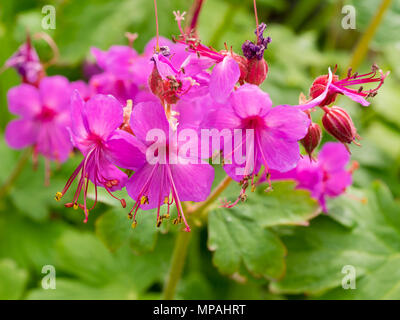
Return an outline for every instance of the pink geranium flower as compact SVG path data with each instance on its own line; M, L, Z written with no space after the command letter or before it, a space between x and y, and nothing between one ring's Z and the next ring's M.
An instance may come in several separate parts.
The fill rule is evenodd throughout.
M68 180L63 190L56 194L56 200L61 200L77 176L80 174L77 188L71 203L66 204L67 207L82 208L85 214L85 222L87 221L89 211L93 209L97 201L97 187L102 186L113 197L117 199L111 192L123 188L127 179L127 175L114 166L112 160L112 152L118 152L111 148L110 144L113 139L119 139L121 130L117 130L123 122L123 107L114 97L103 95L95 95L86 102L81 97L76 90L72 96L70 113L72 121L70 129L71 138L74 144L83 154L84 158ZM87 203L87 196L89 180L95 185L96 200L92 208L88 210ZM79 197L83 190L83 205L79 203ZM125 200L119 200L124 208L126 205Z
M157 208L157 225L161 224L163 217L169 217L169 208L174 201L178 212L178 217L173 222L178 223L183 220L186 226L185 230L190 232L190 228L186 221L181 202L186 201L204 201L209 194L214 175L214 169L208 164L202 164L199 159L185 159L180 158L179 151L182 146L183 142L178 142L177 136L179 132L179 125L177 130L172 129L166 117L164 109L159 102L148 102L138 104L133 108L130 125L134 135L124 134L124 138L112 141L113 148L121 151L114 155L119 166L136 171L126 184L126 188L129 195L136 202L130 213L134 212L133 216L134 226L136 225L135 217L139 208L145 210ZM165 139L156 141L146 138L151 129L156 129L164 134ZM146 153L150 146L157 146L156 158L149 162ZM160 215L160 207L165 204L168 208L166 215ZM170 156L171 151L177 157L174 161Z
M13 120L6 127L5 138L10 147L17 149L34 146L34 153L40 153L48 159L60 162L66 161L72 149L72 146L67 128L70 123L69 109L69 105L71 90L70 85L67 79L61 76L44 77L40 82L38 88L29 84L22 84L9 90L7 97L9 110L21 118Z
M345 192L346 188L352 184L352 174L351 170L346 169L350 160L350 156L344 145L340 143L331 142L324 145L319 154L317 161L311 161L305 158L301 160L296 168L286 173L282 173L274 171L271 172L271 179L276 180L284 180L289 179L297 181L297 188L309 190L312 197L318 200L324 212L327 212L326 198L333 198L338 196Z
M228 103L221 105L208 115L201 126L205 128L215 128L220 130L229 129L233 131L237 129L251 129L254 133L253 139L249 142L244 130L242 139L233 143L233 153L241 151L242 147L246 146L245 161L241 165L234 159L232 164L225 164L224 168L228 175L243 185L242 198L248 185L247 180L251 179L253 184L254 177L258 174L262 165L264 165L267 177L270 168L284 172L293 169L297 164L300 158L300 154L298 141L306 135L310 122L306 114L298 109L287 106L279 106L272 108L272 102L268 94L255 85L245 84L232 93ZM224 158L230 155L224 154Z

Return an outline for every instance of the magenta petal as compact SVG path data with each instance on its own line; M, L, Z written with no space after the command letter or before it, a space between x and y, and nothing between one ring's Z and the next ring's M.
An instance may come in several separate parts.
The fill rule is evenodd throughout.
M8 144L11 148L20 149L31 145L35 143L37 138L39 126L32 121L24 119L20 119L16 120L12 120L7 126L5 132L5 138Z
M178 71L174 68L172 64L167 58L160 54L154 54L152 58L159 74L164 80L168 77L173 77L177 75Z
M37 151L45 156L51 160L55 160L60 162L64 162L68 159L69 155L72 150L72 145L69 133L65 127L58 125L54 123L49 123L45 124L42 124L39 130L37 141Z
M115 45L111 46L106 55L106 64L107 71L110 71L120 76L129 76L129 66L133 64L134 60L132 60L138 56L137 52L132 48L128 46Z
M116 167L102 154L100 154L99 163L99 167L93 166L89 173L89 177L92 182L98 181L106 183L107 181L116 180L118 181L118 184L108 189L112 192L118 190L122 189L126 184L128 177L127 175ZM97 179L94 178L97 170Z
M235 112L239 117L244 118L255 116L263 117L271 108L272 102L268 94L264 92L257 86L249 84L245 84L235 91L231 96L233 108Z
M39 90L42 103L45 107L55 110L60 111L65 111L66 108L68 108L72 91L69 82L65 77L59 76L54 76L50 77L46 77L41 80L39 86Z
M260 142L263 153L268 166L270 168L278 171L285 172L295 168L300 158L300 151L298 142L292 141L287 141L278 135L279 136L274 136L267 131L263 130L259 133L260 137ZM257 154L261 157L261 151Z
M339 196L341 194L345 192L346 188L352 184L352 177L350 173L346 171L341 171L343 172L338 172L336 173L329 179L325 182L325 192L328 196L333 197Z
M34 86L27 84L22 84L12 88L7 92L8 107L11 113L18 115L24 118L31 118L40 113L42 106L41 104L38 90Z
M136 137L144 143L146 144L146 137L149 131L154 129L158 129L162 130L165 134L166 138L168 137L169 129L169 124L166 117L164 109L160 103L151 101L149 102L143 102L136 105L133 109L130 121L130 125Z
M350 160L350 155L346 148L343 144L334 142L330 142L325 144L319 153L318 160L321 166L328 172L333 172L340 171L344 170L346 166Z
M95 57L97 65L104 70L106 70L106 61L107 53L95 47L92 47L90 50L92 55Z
M211 67L215 62L214 60L207 57L199 57L194 54L190 54L192 55L188 56L181 66L185 72L185 75L195 76L196 75Z
M182 201L193 201L197 202L204 201L210 193L212 183L214 179L214 170L212 166L207 164L179 164L175 165L170 165L172 175L179 198Z
M71 118L71 129L74 135L80 138L86 138L88 134L88 126L86 116L83 115L84 111L84 105L85 103L82 98L79 92L76 89L72 94L70 106Z
M149 204L145 204L140 206L141 209L147 210L151 209L156 208L164 204L165 197L169 196L171 188L167 181L166 168L162 165L155 165L146 164L136 172L133 175L126 184L126 189L129 195L132 199L136 201L140 201L139 197L144 189L142 188L147 185L145 194L148 198Z
M123 120L123 108L121 104L114 97L110 95L101 95L96 95L86 102L85 109L88 121L88 125L90 132L106 140L110 135L115 130L122 124Z
M333 75L329 67L328 72L329 72L328 81L326 87L324 91L321 95L316 98L312 100L307 103L300 105L295 105L291 107L294 107L304 111L312 108L317 106L322 102L324 101L328 93L332 88L332 83Z
M107 152L111 160L117 165L123 168L132 170L136 170L144 165L146 161L145 153L147 148L135 137L133 135L121 130L117 130L110 140L108 140L107 145Z
M331 89L337 92L339 92L345 95L351 99L352 100L360 104L365 107L370 105L370 103L360 95L353 92L345 88L340 87L332 84L331 87Z
M317 162L311 161L307 158L304 158L299 161L297 168L296 180L298 181L298 188L303 189L309 190L313 198L318 199L323 192L324 185L323 184L323 172Z
M241 124L241 120L238 116L234 111L232 105L228 100L225 104L220 105L216 103L213 104L209 101L205 100L204 102L206 106L209 106L209 108L203 108L204 118L200 126L207 129L218 129L218 130L239 128Z
M224 103L228 98L230 94L233 90L235 85L240 77L240 69L238 64L232 57L226 56L223 60L214 67L210 80L209 88L212 98L219 103Z
M289 141L299 141L306 135L308 128L310 124L310 120L304 112L297 109L286 106L277 106L270 111L265 118L265 122L269 130L273 131L275 136L279 135L280 138Z

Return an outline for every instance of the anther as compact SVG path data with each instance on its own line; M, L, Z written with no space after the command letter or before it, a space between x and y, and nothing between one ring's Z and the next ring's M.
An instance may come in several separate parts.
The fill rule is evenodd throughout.
M60 201L63 196L64 195L60 192L57 192L55 196L55 199L56 201Z
M131 226L133 229L136 228L137 224L137 222L138 221L134 220Z
M126 208L126 203L125 199L121 199L120 201L123 208Z
M140 200L141 205L145 204L149 204L148 197L146 196L142 196Z

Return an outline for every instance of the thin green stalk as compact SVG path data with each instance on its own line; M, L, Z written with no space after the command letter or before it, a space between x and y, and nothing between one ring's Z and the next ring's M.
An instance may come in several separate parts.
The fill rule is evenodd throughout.
M362 36L358 43L353 52L352 58L349 66L355 70L360 66L366 55L368 51L370 42L371 42L388 8L390 7L392 0L382 0L381 4L376 14L371 21L371 22L367 29Z
M176 239L170 268L166 284L164 288L163 295L164 300L173 300L175 296L176 288L181 277L183 270L188 250L188 248L193 231L189 232L185 232L181 231L178 235Z
M5 182L0 188L0 199L7 195L10 190L17 179L22 172L26 163L27 163L29 158L31 154L31 151L32 150L28 149L23 152L23 153L17 163L17 164L11 174Z
M183 270L191 237L193 231L189 232L180 232L177 237L175 242L173 254L169 272L167 278L165 286L163 292L163 298L166 300L170 300L174 299L177 286L181 277ZM232 180L228 175L211 193L207 200L187 210L190 215L189 217L193 217L200 216L207 207L213 203L218 197L229 185Z

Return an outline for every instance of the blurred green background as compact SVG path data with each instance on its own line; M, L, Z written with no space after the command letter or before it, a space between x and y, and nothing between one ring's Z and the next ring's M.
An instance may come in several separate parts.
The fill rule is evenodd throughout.
M290 184L278 185L272 198L260 193L241 209L228 212L216 210L210 213L209 220L194 230L184 272L176 297L180 299L302 299L324 298L353 299L400 299L400 98L400 0L394 0L369 47L369 51L358 71L366 74L375 61L384 71L391 70L391 75L369 108L362 108L344 97L336 103L349 111L363 139L361 148L352 145L353 159L358 161L361 167L355 174L353 187L343 196L329 203L330 215L314 218L308 227L304 226L315 211L316 204L303 192L293 191ZM60 168L54 167L51 186L47 188L43 185L43 165L36 171L28 164L8 195L0 199L0 299L159 299L168 272L175 237L178 230L168 225L158 230L152 214L140 214L138 229L131 229L125 211L105 201L92 213L88 224L83 224L81 215L55 202L53 196L61 187L81 158L76 156ZM300 91L306 93L314 78L327 72L327 67L338 64L340 73L345 72L354 48L380 4L379 0L348 1L330 0L258 0L259 20L268 23L267 34L273 38L265 56L270 68L268 78L261 87L271 95L274 104L297 103ZM155 33L153 2L149 0L62 0L56 1L2 0L0 4L0 65L8 58L25 39L27 28L33 33L41 31L42 7L51 3L56 9L56 29L47 31L56 41L61 53L60 62L48 69L49 75L62 74L72 80L83 79L83 62L90 57L89 49L92 45L105 50L113 44L128 44L123 34L128 31L140 34L134 46L139 52ZM245 39L253 39L254 23L252 0L206 0L199 22L199 34L202 42L221 50L225 41L238 52ZM160 33L168 38L179 33L172 14L173 10L188 11L192 2L187 0L161 0L159 4ZM6 92L21 81L12 69L0 74L0 136L11 116L7 109ZM6 180L21 154L8 148L1 136L0 143L0 184ZM344 30L341 25L344 15L340 12L345 4L355 5L358 22L355 30ZM342 268L352 264L357 270L357 290L342 290ZM44 290L41 285L44 265L54 265L57 273L57 290ZM46 44L39 40L34 43L43 61L52 57ZM239 188L233 185L224 193L228 198L237 196ZM222 172L217 170L217 180L222 178ZM326 133L323 141L331 140Z

